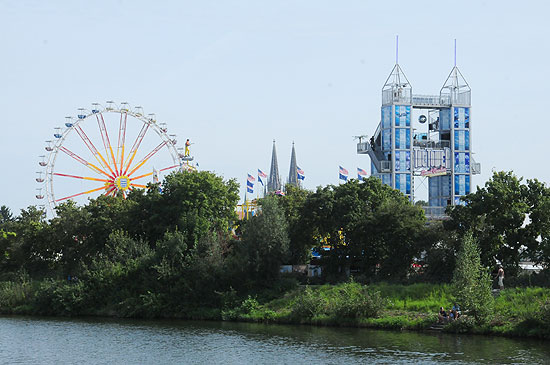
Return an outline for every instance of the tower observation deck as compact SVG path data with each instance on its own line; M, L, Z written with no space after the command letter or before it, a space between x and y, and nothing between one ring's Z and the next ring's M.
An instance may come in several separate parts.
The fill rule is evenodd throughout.
M415 189L415 177L428 178L428 199L429 207L425 208L427 216L442 216L446 206L461 204L461 197L471 192L472 176L481 172L481 164L474 161L472 154L471 90L458 68L454 66L438 95L413 95L412 86L397 62L382 89L381 119L374 133L368 142L361 141L357 145L357 154L368 154L371 160L371 174L379 178L384 183L400 191L413 201ZM417 115L418 119L413 118L413 114Z

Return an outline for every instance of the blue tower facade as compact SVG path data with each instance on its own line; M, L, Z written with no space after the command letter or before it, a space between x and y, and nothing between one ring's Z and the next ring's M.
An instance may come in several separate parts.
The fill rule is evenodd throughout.
M415 178L428 179L428 207L424 207L428 215L442 215L446 206L461 204L460 198L471 192L472 175L480 172L481 166L472 159L471 108L471 89L456 66L452 70L438 95L414 95L411 85L398 63L392 70L382 89L381 119L375 132L368 142L360 141L357 146L358 154L368 154L371 159L371 173L384 183L400 191L413 202L415 198Z

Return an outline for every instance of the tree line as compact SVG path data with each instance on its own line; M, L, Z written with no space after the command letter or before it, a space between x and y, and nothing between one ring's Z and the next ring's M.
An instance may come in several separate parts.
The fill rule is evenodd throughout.
M133 190L127 198L99 196L81 207L70 201L57 206L55 218L47 220L42 211L32 206L14 216L8 208L0 207L0 282L34 281L40 283L35 296L35 305L44 314L62 312L100 314L115 313L126 316L193 316L194 311L230 306L237 298L256 292L275 293L291 283L278 274L281 264L303 264L311 262L313 250L322 255L317 261L323 268L323 282L345 281L350 274L359 282L451 282L463 235L470 234L479 244L482 266L489 270L502 263L509 277L519 275L519 260L529 259L548 270L550 261L550 189L536 179L524 181L510 172L496 172L484 187L465 197L466 205L448 208L449 220L429 223L420 207L414 205L403 195L372 177L362 181L352 180L345 184L318 187L314 192L287 185L286 196L268 196L260 200L260 212L248 220L238 221L235 210L238 199L238 184L209 172L176 172L166 177L161 188L151 184L147 190Z

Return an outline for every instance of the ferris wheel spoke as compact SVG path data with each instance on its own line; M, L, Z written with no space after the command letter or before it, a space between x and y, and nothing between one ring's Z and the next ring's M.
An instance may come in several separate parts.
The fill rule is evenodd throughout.
M124 112L124 119L122 113L121 116L119 128L119 132L117 150L117 157L116 161L119 161L120 169L120 173L122 173L124 161L124 154L125 144L126 130L127 118L128 114ZM115 165L116 167L116 162Z
M117 176L118 175L118 171L115 158L113 151L108 134L105 124L105 122L102 114L96 114L96 118L98 123L105 151L109 165L113 165ZM113 160L111 161L109 160L109 156Z
M164 168L159 170L159 172L165 171L168 170L179 167L181 165L177 164L179 165L175 165Z
M154 174L154 172L149 172L151 173L148 173L134 177L132 177L132 181L138 180L139 179L150 176ZM176 168L180 166L179 164L177 165L170 166L159 170L157 171L160 172Z
M141 188L146 189L147 187L146 185L138 184L136 184L132 183L132 186Z
M135 177L134 176L131 180L133 181L146 177L153 175L153 172L151 172L146 174L145 174Z
M112 187L108 189L105 193L106 196L112 195L114 196L116 188L116 187L114 184Z
M141 167L152 157L168 143L168 141L164 141L161 143L153 150L142 159L128 174L128 176L130 176L137 170Z
M75 197L83 195L92 193L100 190L105 189L105 186L101 186L101 187L83 192L71 195L71 196L64 197L59 199L56 199L55 202L59 202L65 200Z
M76 128L77 133L81 138L90 151L102 167L110 170L114 177L116 175L111 168L100 152L97 149L80 126L79 124Z
M89 168L93 171L99 174L103 174L109 178L113 178L113 177L103 170L95 165L87 161L73 152L69 150L66 147L62 146L59 149L66 154L85 166Z
M64 177L68 177L72 178L88 180L93 181L103 182L108 183L112 182L112 180L100 179L98 178L88 177L73 175L58 173L53 173L53 175Z
M123 175L127 175L126 174L130 166L133 161L141 143L142 142L149 127L149 124L145 123L144 124L137 137L131 149L129 154L130 158L126 165L125 171L124 171Z

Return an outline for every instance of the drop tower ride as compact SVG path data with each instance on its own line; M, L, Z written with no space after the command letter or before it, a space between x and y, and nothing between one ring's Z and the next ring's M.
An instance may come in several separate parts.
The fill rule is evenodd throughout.
M413 201L415 188L415 176L428 180L428 207L424 207L428 216L442 216L446 206L461 204L461 197L470 193L472 184L472 175L481 173L481 165L475 162L472 155L472 134L471 89L456 65L456 42L455 45L455 64L438 94L432 95L421 95L413 94L413 88L397 61L382 89L381 121L369 141L362 140L357 145L357 153L368 154L371 160L371 174L379 178L383 183L400 191Z

